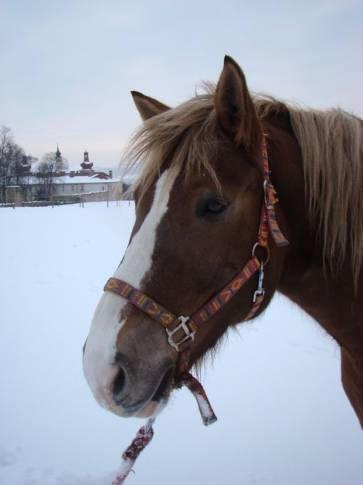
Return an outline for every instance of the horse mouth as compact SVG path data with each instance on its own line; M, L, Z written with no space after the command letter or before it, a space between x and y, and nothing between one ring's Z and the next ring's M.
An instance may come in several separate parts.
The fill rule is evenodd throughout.
M150 400L145 406L143 406L139 412L137 412L136 416L141 417L149 417L158 414L167 402L171 392L174 386L174 381L173 377L174 373L173 369L169 369L165 374L160 382L160 383Z
M171 391L173 386L173 370L169 369L164 376L161 381L158 388L157 389L151 399L151 401L159 402L162 400L167 398Z

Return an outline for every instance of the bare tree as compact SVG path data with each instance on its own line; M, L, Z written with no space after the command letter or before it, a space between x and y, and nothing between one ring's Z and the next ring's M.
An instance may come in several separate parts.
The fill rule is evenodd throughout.
M50 152L45 154L44 154L37 168L37 175L41 182L41 186L40 193L37 195L42 199L49 200L52 192L53 180L56 169L56 160L55 153Z
M68 160L60 154L59 148L56 152L49 152L44 154L40 162L37 167L37 175L42 182L42 186L38 195L43 199L48 200L51 198L53 185L55 176L62 175L68 167Z
M3 126L0 129L0 184L1 186L0 199L5 202L5 190L6 186L14 184L21 185L25 184L29 177L24 177L25 173L25 166L29 164L29 168L34 159L35 158L26 156L24 150L15 142L10 128Z
M5 161L6 151L7 147L9 143L13 142L13 138L12 136L11 129L8 127L4 125L0 127L0 164L4 159Z

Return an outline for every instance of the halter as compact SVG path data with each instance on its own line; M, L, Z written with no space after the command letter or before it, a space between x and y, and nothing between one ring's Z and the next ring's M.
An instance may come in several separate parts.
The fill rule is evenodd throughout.
M275 190L271 182L266 141L263 136L261 155L263 172L263 191L264 195L257 239L252 248L250 259L238 274L220 291L191 316L175 315L147 295L126 282L114 277L110 278L103 289L114 293L129 301L134 306L159 323L165 328L168 342L176 352L184 352L190 349L199 328L206 323L229 302L250 279L258 271L257 287L253 294L251 307L247 314L242 321L246 321L252 319L260 308L265 297L264 280L264 269L270 258L270 251L268 243L269 231L277 247L287 246L288 241L281 232L276 219L275 205L278 201ZM184 362L183 367L182 371L187 370Z
M263 135L261 151L261 157L263 172L263 190L264 194L257 240L251 249L251 258L238 274L220 291L191 316L175 315L150 297L126 282L114 277L109 278L103 290L112 292L127 300L133 305L154 320L160 323L165 329L168 342L173 349L179 353L175 377L177 386L186 385L196 399L202 419L205 425L209 425L217 419L202 386L197 379L190 374L190 352L196 333L201 325L205 324L231 300L248 281L258 272L257 286L253 294L251 308L242 321L251 320L260 308L265 297L264 280L264 269L270 258L270 251L268 243L269 232L278 248L288 245L288 241L281 232L276 219L275 205L278 201L275 190L271 182L266 141ZM121 467L112 485L122 485L130 472L139 454L151 440L153 436L153 425L155 418L151 417L146 424L138 432L135 438L123 454Z

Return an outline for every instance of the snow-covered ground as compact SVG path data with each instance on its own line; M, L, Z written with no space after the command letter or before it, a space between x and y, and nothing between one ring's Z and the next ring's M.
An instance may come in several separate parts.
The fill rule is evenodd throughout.
M119 462L120 454L133 437L141 422L135 419L122 420L98 407L82 377L81 350L92 314L105 282L121 259L133 221L133 208L127 203L109 206L99 203L78 207L0 209L0 269L0 320L0 483L8 485L108 485ZM263 317L253 323L242 325L239 333L232 332L213 364L208 365L202 379L220 420L209 428L203 428L193 397L185 390L178 391L155 425L156 434L153 441L140 457L134 474L129 477L129 485L200 485L361 485L363 481L363 433L341 388L339 372L339 353L336 345L312 320L286 300L277 296Z

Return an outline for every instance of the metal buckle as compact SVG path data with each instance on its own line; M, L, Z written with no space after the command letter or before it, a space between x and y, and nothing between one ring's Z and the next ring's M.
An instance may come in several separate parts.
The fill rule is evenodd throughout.
M180 350L180 346L185 342L190 339L194 342L195 331L191 331L186 323L190 320L190 317L180 316L178 318L179 324L173 330L165 329L168 337L168 342L178 353ZM173 337L176 333L181 330L186 334L180 341L176 342Z
M263 286L264 278L264 264L262 261L261 264L259 271L258 286L256 290L253 295L253 303L256 303L258 297L260 296L264 297L265 293L265 290Z

